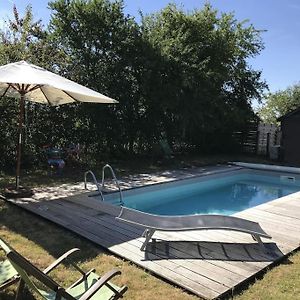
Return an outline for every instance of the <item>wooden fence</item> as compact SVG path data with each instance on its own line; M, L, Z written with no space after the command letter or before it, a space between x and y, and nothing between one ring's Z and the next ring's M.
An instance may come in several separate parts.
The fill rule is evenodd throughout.
M249 125L248 129L242 132L235 132L234 137L237 142L240 146L241 152L246 153L269 156L271 148L276 145L280 145L281 133L279 127L275 124L268 124L262 123L256 124L254 123Z

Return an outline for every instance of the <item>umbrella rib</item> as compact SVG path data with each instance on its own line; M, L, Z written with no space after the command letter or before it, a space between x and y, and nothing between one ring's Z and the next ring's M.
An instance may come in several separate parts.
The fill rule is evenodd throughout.
M19 85L15 85L10 83L9 85L15 90L18 92L19 92L20 88L20 86Z
M62 91L75 101L77 103L81 102L76 99L74 97L64 90L62 90Z
M11 84L8 84L8 86L5 90L3 94L1 95L0 99L2 99L4 97L8 90L11 86Z
M41 89L43 85L36 85L34 86L27 91L27 92L31 92L39 88Z
M22 89L21 88L20 84L16 84L16 87L18 88L16 88L18 91Z
M52 106L52 105L48 98L42 89L41 87L40 89L41 91L47 101L50 106Z

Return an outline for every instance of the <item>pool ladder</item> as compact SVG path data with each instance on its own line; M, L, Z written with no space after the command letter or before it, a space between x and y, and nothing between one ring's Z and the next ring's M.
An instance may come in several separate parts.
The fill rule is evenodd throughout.
M94 173L90 170L85 172L84 175L84 188L87 189L87 176L90 174L92 176L94 184L96 185L98 192L101 197L102 201L104 201L104 197L103 193L105 185L105 170L108 169L110 170L111 174L116 185L118 189L119 193L119 201L122 206L124 205L123 196L119 182L116 177L115 173L112 167L108 164L106 164L102 169L102 175L101 186L99 183Z

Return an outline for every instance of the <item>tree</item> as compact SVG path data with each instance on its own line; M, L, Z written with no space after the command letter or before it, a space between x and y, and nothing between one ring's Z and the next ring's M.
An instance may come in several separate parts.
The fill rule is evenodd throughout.
M40 43L40 39L45 35L42 29L41 21L33 22L32 10L31 6L27 6L25 11L24 18L20 17L16 6L13 6L13 19L7 20L8 30L1 29L0 36L1 41L0 46L0 65L21 60L27 60L31 57L36 59L32 52L36 52L39 48L44 49ZM15 160L15 149L17 133L18 102L5 97L0 102L1 125L0 136L0 151L2 154L0 160L0 166L11 166Z
M251 25L236 20L233 14L221 14L209 5L188 13L174 5L169 5L157 13L143 17L140 25L133 18L125 14L123 1L95 0L53 0L48 4L52 11L50 24L45 30L40 21L33 21L30 5L22 19L14 7L14 19L9 21L9 30L1 33L0 56L0 64L25 59L71 79L118 100L120 104L113 106L90 104L83 104L55 107L27 104L27 146L35 158L45 142L61 145L72 142L79 142L85 145L95 159L108 154L112 156L120 155L152 153L152 147L160 138L165 138L174 145L188 151L225 151L229 149L234 131L242 131L255 117L251 105L252 100L259 100L266 85L261 79L261 73L251 68L248 62L249 57L255 57L263 48L260 32ZM15 141L11 141L15 128L16 118L12 116L17 104L6 99L0 103L0 108L5 120L0 126L5 128L0 134L5 141L0 145L7 156L1 161L7 161Z
M62 60L63 53L57 50L50 41L48 32L43 27L41 20L35 21L33 18L32 8L29 4L25 10L23 18L20 16L16 6L14 4L13 9L13 18L6 21L8 28L7 30L3 29L0 32L1 43L0 46L0 60L1 64L13 62L21 60L26 60L32 63L40 65L48 69L54 69L57 61Z
M160 74L161 84L149 103L152 108L159 106L164 112L160 114L164 116L163 123L170 136L191 146L204 150L210 151L214 148L219 151L224 149L234 131L245 127L254 116L250 103L255 99L260 100L262 91L266 88L265 82L261 80L261 73L252 69L248 63L248 58L257 56L263 48L260 31L256 30L253 25L246 26L246 22L239 22L235 19L233 14L222 14L219 18L217 10L215 10L207 3L202 10L197 10L187 13L173 4L168 6L159 12L143 18L142 29L143 36L161 56L159 67L160 71L155 70L155 74ZM154 99L159 99L160 103Z
M139 86L136 74L139 70L142 59L140 51L139 28L134 19L124 14L122 1L115 1L101 0L87 1L83 0L73 1L56 0L48 3L53 12L51 20L51 33L56 39L57 45L71 57L73 63L69 66L68 73L74 79L83 84L120 101L116 107L107 107L95 105L82 106L85 117L89 119L89 133L85 135L88 143L93 144L99 152L114 152L115 149L133 152L140 131L139 120L141 116Z
M67 61L66 55L62 52L56 49L55 45L51 42L48 31L44 29L41 20L33 21L32 6L27 6L23 17L20 16L16 6L13 6L13 18L7 21L8 28L0 30L0 65L23 60L36 64L56 72L61 70L63 65L61 61ZM72 113L66 114L64 108L55 108L32 103L26 103L25 125L25 155L23 161L25 163L35 164L42 151L41 149L43 144L51 142L53 137L59 140L64 132L67 127L60 127L61 121L65 119L64 116L71 118ZM15 159L15 149L17 134L17 122L19 113L18 100L5 97L0 102L0 112L1 116L0 131L0 151L2 154L0 160L0 165L13 167ZM58 129L55 133L55 128Z
M258 113L264 122L271 123L276 123L278 118L282 116L295 109L300 107L300 84L296 84L284 90L276 91L278 92L268 94L264 101L262 106L259 110Z

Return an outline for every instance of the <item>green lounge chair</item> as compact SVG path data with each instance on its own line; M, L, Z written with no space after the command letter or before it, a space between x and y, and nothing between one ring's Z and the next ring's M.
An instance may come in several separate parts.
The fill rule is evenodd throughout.
M78 247L68 251L43 271L40 270L13 249L10 249L7 255L10 262L17 271L21 278L20 282L20 286L26 284L31 289L41 296L44 300L86 300L90 299L95 300L109 300L121 298L127 289L127 286L119 287L109 282L110 279L122 273L118 270L111 270L101 277L96 274L94 269L87 272L85 272L75 264L72 263L73 267L81 273L81 278L79 279L68 288L66 289L61 286L52 279L48 274L65 260L73 253L79 251ZM38 287L36 280L40 283L43 288ZM31 279L32 276L36 279L33 283ZM21 291L24 287L20 287Z
M159 139L159 144L164 155L165 160L166 159L170 159L174 158L174 154L167 140L165 139L161 139L160 141Z
M5 260L0 262L0 291L15 283L19 280L19 277L17 272L8 259ZM0 250L4 251L6 254L10 251L10 247L3 241L0 238Z

